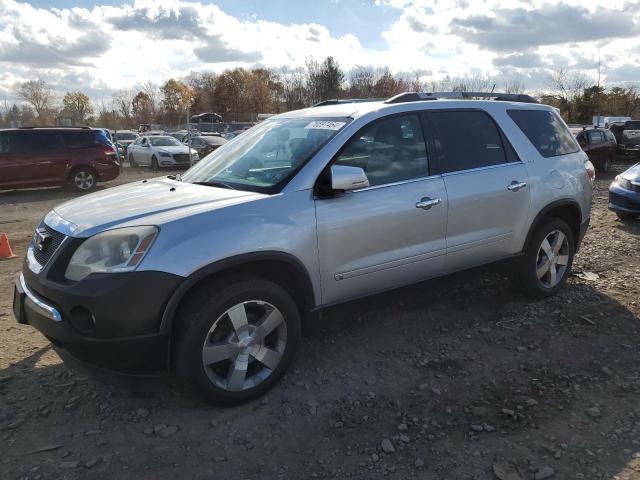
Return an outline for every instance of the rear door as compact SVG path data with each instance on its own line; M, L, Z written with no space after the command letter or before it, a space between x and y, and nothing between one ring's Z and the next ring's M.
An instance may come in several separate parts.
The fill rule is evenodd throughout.
M441 274L444 268L447 197L442 176L430 175L425 143L418 113L385 118L372 122L357 133L344 145L332 164L362 167L369 180L371 186L359 190L316 198L316 211L319 255L320 256L323 303L330 304L411 283Z
M450 272L482 264L517 253L520 248L515 233L526 227L530 202L528 173L526 168L489 114L480 110L449 110L445 111L431 111L426 114L431 158L438 172L442 173L449 201L446 234L446 270Z
M598 130L588 130L587 134L589 145L589 156L591 161L598 164L598 166L604 164L607 154L608 147L606 143L605 144L605 139L602 131Z

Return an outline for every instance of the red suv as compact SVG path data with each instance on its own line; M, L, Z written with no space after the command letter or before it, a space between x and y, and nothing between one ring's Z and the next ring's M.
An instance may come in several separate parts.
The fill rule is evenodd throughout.
M85 192L94 189L98 181L107 181L115 179L121 171L115 148L102 130L86 128L25 128L0 130L0 189L69 185L76 190Z
M612 164L616 157L617 151L617 143L614 134L609 130L597 128L585 128L580 129L572 128L572 131L582 149L588 156L591 162L599 172L608 172L611 168Z

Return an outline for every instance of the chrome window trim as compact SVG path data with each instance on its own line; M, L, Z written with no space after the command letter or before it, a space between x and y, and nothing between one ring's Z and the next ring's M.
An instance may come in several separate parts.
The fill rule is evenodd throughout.
M470 173L487 170L498 168L506 167L514 165L524 165L524 162L521 160L514 162L508 162L492 165L470 169L460 170L453 172L447 172L442 174L443 177L452 176L461 174Z
M371 186L352 190L346 193L358 193L390 187L402 185L441 177L443 175L438 174L434 175L426 176L401 181L378 185Z
M62 321L62 316L59 311L55 308L49 305L42 300L34 293L30 290L25 281L23 273L20 273L19 280L21 286L26 296L25 300L29 300L33 305L35 309L39 311L42 315L50 319L58 322Z

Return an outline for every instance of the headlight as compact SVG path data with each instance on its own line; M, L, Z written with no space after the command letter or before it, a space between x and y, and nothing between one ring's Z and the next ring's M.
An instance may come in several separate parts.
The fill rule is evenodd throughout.
M159 156L164 157L171 157L172 155L170 153L161 151L160 153L159 151Z
M158 228L153 226L139 226L122 228L110 230L97 234L84 241L72 256L65 273L65 278L74 281L80 281L92 273L119 272L133 271L142 260L149 249L158 232Z
M626 179L619 175L615 177L614 182L618 184L621 188L628 190L632 190L631 185L631 181L628 179Z

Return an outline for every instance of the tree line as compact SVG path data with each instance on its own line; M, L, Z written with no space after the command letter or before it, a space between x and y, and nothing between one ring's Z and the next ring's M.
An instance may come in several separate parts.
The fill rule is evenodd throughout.
M24 126L33 126L61 124L99 126L111 128L135 128L142 123L170 126L186 126L188 114L214 112L222 115L225 121L253 121L259 113L279 113L309 106L323 100L337 98L387 98L406 91L464 91L526 93L526 86L520 81L502 81L495 78L480 76L454 78L446 77L438 81L423 81L419 73L392 73L389 68L357 67L346 73L334 58L329 56L321 62L309 57L303 66L292 69L242 68L227 69L221 73L195 73L182 78L173 78L160 85L150 81L131 89L117 91L110 98L92 102L88 95L81 91L67 91L60 100L52 88L44 80L30 80L16 84L14 90L21 103L0 105L0 127L18 123ZM537 95L541 102L557 106L568 123L589 123L596 114L634 116L640 113L640 92L636 86L605 86L586 75L560 69L550 74L543 94Z

